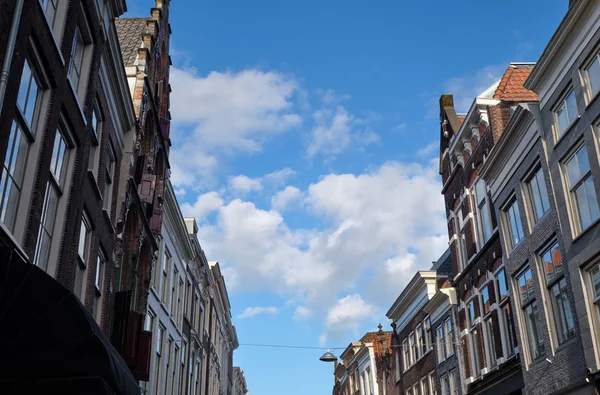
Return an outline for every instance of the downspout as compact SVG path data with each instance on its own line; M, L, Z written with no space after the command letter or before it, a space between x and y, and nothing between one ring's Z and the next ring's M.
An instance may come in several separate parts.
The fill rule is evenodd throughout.
M11 28L9 34L8 42L0 74L0 112L2 109L7 85L9 78L9 74L15 47L19 24L22 13L24 2L24 0L16 0L15 11L11 25Z

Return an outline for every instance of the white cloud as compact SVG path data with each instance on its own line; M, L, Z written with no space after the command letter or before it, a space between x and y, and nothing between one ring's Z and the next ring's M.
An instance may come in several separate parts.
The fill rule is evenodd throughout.
M280 185L286 182L289 178L293 177L297 174L292 168L286 167L268 174L262 178L267 182Z
M444 207L436 165L432 161L426 165L389 162L364 174L329 174L300 192L305 197L301 202L306 212L319 220L318 227L307 229L291 229L275 204L270 210L259 208L253 203L235 199L215 207L219 201L212 196L210 205L194 204L201 215L209 209L217 212L215 223L201 225L199 237L209 259L219 259L227 275L228 289L233 293L248 291L270 292L295 301L296 305L309 309L315 318L329 317L330 308L339 304L339 294L354 294L360 285L362 301L368 305L374 304L386 306L404 285L415 270L431 268L431 264L447 247L447 240ZM350 326L339 324L329 330L351 330ZM338 315L332 314L329 322L335 323ZM357 302L354 297L348 300Z
M431 142L426 146L418 150L416 154L417 157L426 158L428 158L432 156L436 153L436 149L439 149L440 144L439 142L435 140Z
M283 190L279 191L272 197L271 202L271 206L275 209L281 212L285 210L291 204L298 201L302 196L302 191L296 187L292 186L288 186Z
M223 201L217 192L212 191L204 194L199 195L195 203L191 204L186 202L186 203L181 204L181 208L182 212L185 216L195 217L199 223L209 214L219 209L223 205Z
M280 312L280 308L276 307L262 307L249 307L245 308L243 312L237 317L240 319L244 319L254 317L260 315L272 315L272 316L276 315Z
M171 160L174 186L195 187L204 177L214 172L218 157L237 152L253 153L261 151L263 145L270 137L297 128L302 122L301 116L295 111L293 99L299 88L297 81L292 77L274 71L268 72L255 69L248 69L237 73L229 72L212 72L205 76L198 74L195 69L171 68L170 81L173 88L171 111L174 121L172 128L173 139L178 145L172 149Z
M238 192L247 193L252 191L261 190L263 186L260 179L254 179L244 175L240 175L229 178L229 187Z
M372 316L375 311L374 307L366 303L359 294L352 294L338 300L336 304L328 311L326 324L328 328L343 326L355 327L358 323L361 320Z
M311 317L312 315L312 311L308 308L304 306L301 305L296 308L293 317L294 321L300 321L305 320Z

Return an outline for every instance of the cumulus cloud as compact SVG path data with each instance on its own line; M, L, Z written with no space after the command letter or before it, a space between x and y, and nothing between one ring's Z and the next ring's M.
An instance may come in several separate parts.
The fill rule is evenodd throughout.
M248 307L244 309L244 311L240 314L238 316L239 319L244 319L254 317L260 315L272 315L272 316L276 315L280 312L280 308L276 307L263 307L259 306L257 307Z
M199 236L208 257L218 258L227 274L228 287L232 293L255 291L275 293L311 311L312 317L327 319L329 332L353 329L344 322L343 306L355 304L362 308L360 316L365 316L369 306L384 304L403 287L415 270L428 269L447 247L445 216L437 170L433 162L423 165L412 163L390 162L362 174L328 174L304 190L286 189L292 195L302 194L301 205L306 214L318 219L319 226L307 229L289 227L276 202L269 210L238 198L230 201L217 200L218 194L205 197L199 204L184 206L184 212L197 210L197 214L216 213L214 223L201 224ZM360 298L347 290L361 288ZM297 319L303 315L304 309L296 310ZM277 201L283 196L275 194L272 201ZM349 299L339 299L339 295L350 295Z
M171 68L170 81L173 88L171 112L174 120L172 127L173 138L178 142L171 155L173 177L172 182L177 186L192 187L201 182L204 176L214 171L219 156L241 152L248 153L260 152L264 143L271 137L294 129L301 125L302 119L294 107L293 97L299 90L299 83L292 77L279 72L248 69L237 73L231 72L212 72L204 76L191 68L187 69Z
M272 207L280 212L285 210L291 204L298 201L302 196L302 191L296 187L292 186L288 186L283 190L279 191L272 197L271 202Z
M217 192L213 191L206 193L198 196L197 200L192 204L186 202L186 203L181 204L181 209L183 213L187 216L191 216L196 218L198 222L202 222L205 217L209 214L219 209L223 205L223 201Z
M247 193L251 191L254 191L262 189L262 184L260 179L253 179L247 176L243 175L239 175L237 176L229 178L229 184L230 188L238 192Z

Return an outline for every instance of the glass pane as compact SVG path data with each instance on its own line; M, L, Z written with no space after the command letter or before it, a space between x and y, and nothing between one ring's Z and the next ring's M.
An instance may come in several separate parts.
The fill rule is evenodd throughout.
M579 185L577 189L575 189L574 193L576 209L579 215L580 230L586 229L593 221L591 215L590 211L590 207L593 203L588 201L587 185L584 183ZM593 189L593 185L591 186Z
M87 243L88 227L86 222L84 218L82 217L79 240L78 249L78 253L81 259L85 262L87 261L86 253L87 247Z
M593 222L600 217L600 211L598 203L598 199L596 193L592 177L588 177L584 182L587 200L588 201L590 216L590 221Z
M572 92L567 96L566 100L566 104L569 122L569 124L573 122L577 117L578 116L578 112L576 100L574 91L570 91Z
M543 216L544 210L541 198L540 188L539 187L538 180L535 176L530 182L529 187L530 195L533 207L533 212L535 216L535 221L539 220Z
M569 122L567 113L566 106L563 105L556 113L557 118L558 122L558 133L560 137L569 126Z
M550 205L548 195L544 178L543 171L540 169L536 175L536 177L539 189L539 193L540 193L543 210L544 213L548 210Z
M597 54L593 61L590 65L587 70L588 79L590 86L591 94L594 95L600 90L600 59Z
M580 177L582 176L590 170L590 165L588 157L587 150L585 145L583 145L576 153L578 160L579 171Z
M46 208L47 210L46 214L44 218L44 228L48 231L49 235L53 233L56 218L56 214L58 206L58 195L55 187L49 182L47 186L48 192L48 203Z
M508 295L507 285L506 280L505 272L502 268L497 274L497 278L498 290L500 302L504 300Z
M594 298L599 298L600 296L600 263L594 266L590 272L590 277L592 284L592 290Z
M485 286L481 291L482 296L482 300L484 313L485 314L489 311L490 305L489 291L487 286Z
M17 100L17 105L22 114L26 114L25 113L27 106L27 102L29 89L32 76L31 70L28 62L26 59L23 69L20 82Z
M35 262L38 266L44 270L48 270L48 263L50 250L51 240L50 236L44 231L40 229L40 236L38 239L38 243Z
M479 180L476 185L476 194L478 205L483 201L485 200L486 194L486 188L485 183L483 180Z

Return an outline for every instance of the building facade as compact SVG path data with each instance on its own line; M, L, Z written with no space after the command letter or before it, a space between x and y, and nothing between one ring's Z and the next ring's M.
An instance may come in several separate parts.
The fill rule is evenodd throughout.
M342 362L336 363L335 370L336 382L334 388L334 394L346 395L360 393L358 394L377 395L387 394L387 388L384 388L380 385L386 381L385 377L387 373L381 361L389 359L392 333L389 331L383 331L380 324L378 332L367 332L359 341L351 343L340 356ZM379 373L378 367L384 369Z
M424 313L429 315L431 326L432 345L436 358L436 380L430 387L430 393L446 395L463 394L462 384L464 375L464 368L458 352L457 341L458 335L455 328L458 328L457 303L456 290L450 285L450 281L446 280L423 308ZM446 250L431 269L439 271L437 272L450 273L450 250Z
M248 392L245 378L243 370L239 367L233 367L233 382L232 395L246 395Z
M597 119L600 114L600 103L597 99L600 85L599 69L600 21L600 2L588 0L572 1L567 13L543 53L525 85L539 95L539 112L534 112L545 147L548 162L547 171L552 191L551 207L556 210L560 231L548 239L550 255L546 252L548 245L539 250L530 265L537 265L537 278L532 276L534 288L543 290L541 296L555 301L554 283L563 281L565 291L563 306L547 304L543 313L548 320L548 325L543 325L545 352L557 367L553 379L545 384L548 393L567 387L575 393L594 393L593 386L599 391L600 347L600 266L599 262L600 246L599 224L600 166L598 150L600 138ZM522 215L526 227L536 227L528 216ZM541 388L531 387L530 393L540 393ZM535 362L527 361L533 367Z
M485 393L501 387L505 391L521 391L523 382L514 325L513 302L510 297L507 277L502 258L502 248L499 236L497 216L487 186L479 173L484 162L491 153L510 119L515 107L521 103L534 103L538 100L536 94L524 88L523 83L533 68L533 64L523 63L513 63L506 70L500 81L490 87L476 98L465 115L456 114L451 94L440 97L440 164L447 215L452 263L452 283L458 294L458 311L460 352L464 363L464 393ZM514 211L514 205L507 208Z
M396 394L420 395L433 393L439 391L436 367L436 356L434 351L433 334L433 328L430 315L424 309L438 292L440 288L448 279L449 261L437 270L420 271L416 273L387 312L386 316L392 320L392 327L397 338L394 347L395 370L394 374Z

